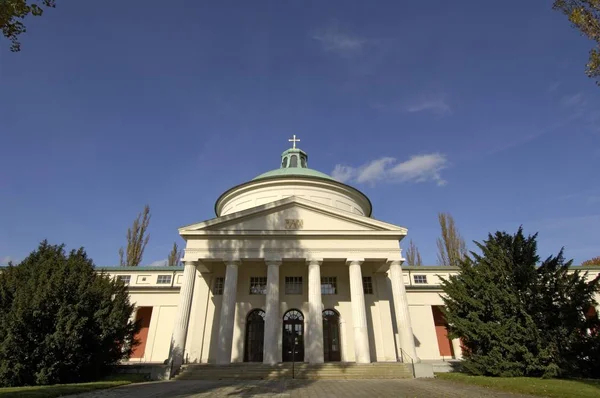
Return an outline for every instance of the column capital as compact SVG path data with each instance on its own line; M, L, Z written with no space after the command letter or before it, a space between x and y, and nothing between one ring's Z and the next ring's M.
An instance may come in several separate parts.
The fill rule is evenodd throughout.
M396 259L395 260L389 259L387 261L388 266L398 265L401 266L403 264L404 260L400 260Z
M184 266L196 266L197 264L197 262L195 261L186 260L185 262L184 260Z
M265 259L264 261L267 266L281 266L282 262L282 260L280 259Z
M228 266L239 266L241 263L240 259L224 259L223 262Z
M363 262L364 264L364 258L349 258L347 259L346 260L346 265L353 265L355 264L362 265Z
M311 266L318 266L322 265L323 261L323 259L321 258L309 258L311 259L306 259L306 261L307 265Z

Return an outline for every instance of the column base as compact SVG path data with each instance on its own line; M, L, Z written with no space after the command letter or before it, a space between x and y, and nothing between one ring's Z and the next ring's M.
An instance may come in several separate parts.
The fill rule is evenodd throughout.
M364 343L366 340L368 343L368 332L366 328L354 328L355 342L355 346L356 364L366 364L371 363L369 348L368 346L357 349L357 345Z

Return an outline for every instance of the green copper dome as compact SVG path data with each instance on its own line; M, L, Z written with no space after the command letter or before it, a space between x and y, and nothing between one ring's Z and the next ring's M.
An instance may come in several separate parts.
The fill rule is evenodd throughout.
M296 167L297 168L281 168L272 170L264 173L252 179L255 180L274 177L291 177L295 176L316 177L328 179L333 180L333 178L326 174L313 169Z
M292 177L296 176L305 177L315 177L333 180L333 178L328 175L313 169L307 168L308 154L300 149L296 148L296 142L298 141L294 135L293 140L288 140L293 142L293 148L284 151L281 156L281 165L279 169L275 169L262 174L254 178L253 180L268 178L283 177Z

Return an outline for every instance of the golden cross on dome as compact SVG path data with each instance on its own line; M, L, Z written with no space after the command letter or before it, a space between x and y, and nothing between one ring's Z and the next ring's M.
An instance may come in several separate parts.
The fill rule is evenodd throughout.
M295 134L294 134L292 139L289 139L288 141L293 143L293 149L296 149L296 142L300 142L300 139L297 139Z

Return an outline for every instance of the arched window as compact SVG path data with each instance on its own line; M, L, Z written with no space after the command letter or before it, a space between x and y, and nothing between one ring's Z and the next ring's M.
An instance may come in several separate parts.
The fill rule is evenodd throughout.
M298 167L298 162L297 155L292 155L290 159L290 167Z
M250 311L247 317L244 353L244 362L263 362L264 325L265 321L265 312L260 309L255 309Z
M302 168L306 168L307 166L306 162L306 158L302 156L301 159L301 166Z
M282 168L286 168L287 167L288 159L289 158L285 157L282 160Z
M295 310L290 310L284 314L284 321L289 320L295 320L302 321L304 320L303 315L300 311L293 309Z

